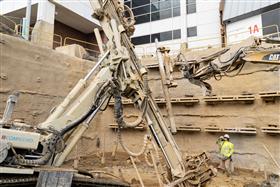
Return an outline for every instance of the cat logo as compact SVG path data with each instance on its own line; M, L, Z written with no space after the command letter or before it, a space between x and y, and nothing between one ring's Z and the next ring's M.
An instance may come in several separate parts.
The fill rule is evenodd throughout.
M263 57L263 60L274 61L280 61L280 53L271 53L273 54L269 54Z

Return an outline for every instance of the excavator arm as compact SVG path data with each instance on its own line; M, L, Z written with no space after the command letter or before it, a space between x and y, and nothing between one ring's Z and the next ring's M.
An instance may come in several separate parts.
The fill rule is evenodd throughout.
M210 95L212 91L212 86L205 81L213 77L217 80L220 80L223 76L227 76L231 77L236 76L241 72L245 64L249 62L252 63L260 64L277 65L269 69L272 71L279 69L276 66L280 65L280 51L279 46L272 44L280 44L280 40L265 38L266 39L255 38L251 38L244 42L245 43L243 47L236 47L226 48L219 51L208 56L202 58L198 60L191 60L193 61L186 60L186 58L181 52L177 57L178 60L182 62L180 69L184 77L188 79L192 83L201 87L204 95Z

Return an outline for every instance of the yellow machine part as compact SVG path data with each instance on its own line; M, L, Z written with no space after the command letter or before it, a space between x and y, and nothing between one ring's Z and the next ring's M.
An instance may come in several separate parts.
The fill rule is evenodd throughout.
M255 63L271 64L280 65L280 51L272 50L268 51L254 51L248 54L243 58L241 58L245 61Z

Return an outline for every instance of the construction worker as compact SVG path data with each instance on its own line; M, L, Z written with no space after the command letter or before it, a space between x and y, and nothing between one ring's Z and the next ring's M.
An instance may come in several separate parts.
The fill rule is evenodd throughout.
M234 144L230 142L230 136L227 134L226 133L223 137L224 140L221 147L220 152L220 156L221 162L219 167L218 168L223 170L227 170L226 171L229 176L232 172L232 156L234 152Z

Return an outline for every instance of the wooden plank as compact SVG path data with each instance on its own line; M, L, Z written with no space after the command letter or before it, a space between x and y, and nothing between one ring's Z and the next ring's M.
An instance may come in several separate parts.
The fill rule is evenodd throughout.
M257 134L256 129L257 128L225 128L224 127L223 132L229 133L233 133L248 134Z
M207 127L203 130L206 132L222 132L222 129L218 127Z
M184 125L178 126L177 124L177 130L180 131L187 131L196 132L200 132L201 130L201 128L199 127L194 126L190 125L191 126Z
M273 91L271 92L261 92L259 93L260 97L273 96L280 96L280 91Z
M280 129L277 125L273 126L269 126L271 125L265 127L261 127L261 131L264 133L273 134L280 134Z
M199 101L199 99L191 97L187 97L185 98L171 98L171 103L198 103Z
M235 96L207 96L202 99L208 104L211 104L227 102L238 102L253 103L255 99L255 96L251 95L239 95Z
M187 98L171 98L171 103L174 104L181 104L179 103L186 104L194 104L199 103L199 99L197 98L189 97L185 97ZM165 104L166 102L167 101L163 98L156 98L155 101L157 104ZM122 104L125 105L130 105L134 103L131 100L125 99L123 101L122 99ZM114 104L114 101L112 101L108 104L111 106L115 105Z
M257 134L257 129L255 128L240 128L239 131L240 133L247 134Z
M232 133L247 134L257 134L256 128L233 128L235 127L231 128L222 128L224 129L217 127L208 127L204 128L205 133L206 132L211 132L209 133L213 132L213 133L217 132Z
M271 101L276 101L274 100L280 97L280 91L276 91L274 92L263 92L259 93L261 99L263 99L263 100L268 102Z

